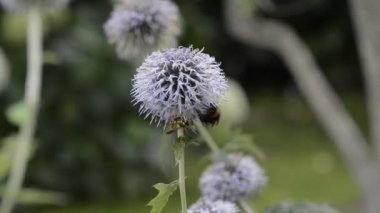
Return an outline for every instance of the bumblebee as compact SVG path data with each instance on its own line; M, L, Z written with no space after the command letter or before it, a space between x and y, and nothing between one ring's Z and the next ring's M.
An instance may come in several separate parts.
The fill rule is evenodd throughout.
M214 126L215 125L219 123L221 113L220 108L216 106L211 106L203 113L198 113L198 114L200 121L206 125ZM170 129L165 133L170 134L171 134L181 128L190 127L194 124L191 120L186 120L180 117L178 117L173 119L170 123Z
M200 121L205 124L208 125L214 126L214 125L218 124L218 123L220 119L221 112L219 107L215 106L210 106L206 111L206 112L202 114L200 112L199 117Z

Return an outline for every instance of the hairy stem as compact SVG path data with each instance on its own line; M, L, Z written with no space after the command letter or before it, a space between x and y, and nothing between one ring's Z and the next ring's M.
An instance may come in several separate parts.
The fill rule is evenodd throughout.
M179 167L179 187L180 191L181 207L181 213L186 213L187 211L186 191L185 176L185 144L182 142L180 142L179 146L179 163L178 161ZM184 136L184 132L183 128L181 128L177 130L177 137L179 138Z
M203 138L204 139L211 150L213 154L217 154L220 153L220 150L218 146L212 137L204 126L198 118L194 123L199 132Z
M253 209L252 209L246 201L247 200L241 199L240 198L239 203L243 210L247 213L254 213Z
M42 17L39 8L35 7L36 8L30 8L28 12L28 52L27 50L28 64L25 91L25 103L30 109L30 118L20 126L17 144L14 153L9 179L6 186L2 204L0 208L0 213L10 213L13 209L25 175L31 143L35 131L40 97L42 66L41 58L42 52Z

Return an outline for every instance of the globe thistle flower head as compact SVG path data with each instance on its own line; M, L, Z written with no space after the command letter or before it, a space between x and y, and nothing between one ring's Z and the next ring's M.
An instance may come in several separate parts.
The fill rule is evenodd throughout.
M114 44L119 58L129 61L137 61L141 59L151 52L160 49L173 47L177 45L177 38L180 33L180 14L177 6L169 0L132 0L128 1L122 2L116 6L109 19L105 24L104 27L105 32L110 44Z
M164 123L165 125L179 118L183 121L191 121L198 118L199 113L204 113L207 108L211 106L216 106L220 97L222 97L227 85L227 83L223 72L214 58L198 49L180 47L154 52L146 58L142 65L138 68L133 80L133 87L132 91L133 101L136 104L140 104L140 114L145 114L145 118L151 116L151 122Z
M187 213L235 213L239 212L239 210L237 206L233 203L228 201L219 200L215 201L210 200L206 198L201 198L188 209Z
M267 179L262 168L259 165L252 157L244 155L240 153L227 154L225 160L216 163L204 171L200 179L200 187L202 195L211 199L212 200L226 200L234 202L240 199L246 199L256 194L262 187L266 185Z
M69 2L71 0L0 0L0 2L6 10L11 11L9 12L18 11L24 11L32 7L38 7L42 9L43 10L57 9L65 7Z

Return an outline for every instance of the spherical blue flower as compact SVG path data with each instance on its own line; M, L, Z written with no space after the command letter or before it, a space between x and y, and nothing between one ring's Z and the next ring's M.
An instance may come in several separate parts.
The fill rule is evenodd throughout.
M154 52L146 58L142 65L138 68L133 80L133 87L132 91L133 101L136 104L140 104L140 114L145 114L145 117L151 117L151 121L167 124L177 118L187 121L191 121L197 118L200 113L204 113L211 106L217 106L219 98L222 96L227 86L227 83L223 72L214 58L204 53L200 50L191 48L180 47Z
M188 209L187 213L235 213L239 212L239 210L237 206L233 203L232 202L219 200L215 201L210 200L206 198L201 198Z
M267 179L262 168L259 165L252 157L244 155L240 153L227 154L225 160L216 163L211 166L205 171L203 173L200 179L200 187L202 195L212 200L221 200L236 201L242 199L246 199L252 196L259 191L262 187L266 185Z
M69 2L71 0L0 0L0 2L3 6L3 7L9 11L24 11L32 7L38 7L44 10L55 9L61 8L66 6Z
M177 6L169 0L129 0L117 5L108 21L104 24L104 29L110 43L115 45L118 56L122 59L129 61L139 60L153 51L160 49L173 47L177 45L177 38L180 33L180 15Z

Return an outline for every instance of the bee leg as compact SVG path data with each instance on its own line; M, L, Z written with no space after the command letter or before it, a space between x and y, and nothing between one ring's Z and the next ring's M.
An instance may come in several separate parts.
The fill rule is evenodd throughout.
M176 127L178 128L171 129L167 131L166 130L166 134L171 134L178 130L180 127Z

